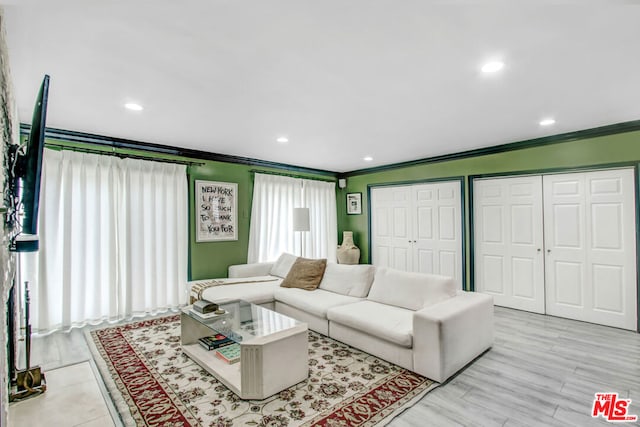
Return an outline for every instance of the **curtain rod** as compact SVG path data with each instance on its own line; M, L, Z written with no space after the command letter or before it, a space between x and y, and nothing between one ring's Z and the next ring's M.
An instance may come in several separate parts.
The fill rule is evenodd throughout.
M336 180L327 178L309 177L301 175L292 174L276 172L261 170L253 169L249 171L253 174L257 174L256 173L272 175L283 176L302 179L314 180L328 182L336 182Z
M46 142L44 147L53 147L65 150L69 150L79 152L111 156L115 156L121 158L128 158L145 160L185 165L190 166L201 166L206 163L179 160L175 159L159 158L148 156L132 154L121 153L114 151L105 151L87 148L70 146Z

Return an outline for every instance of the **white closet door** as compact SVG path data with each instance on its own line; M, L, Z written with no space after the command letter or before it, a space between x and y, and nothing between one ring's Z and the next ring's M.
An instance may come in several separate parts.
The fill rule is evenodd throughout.
M572 174L550 175L544 177L545 230L546 260L546 308L548 314L628 329L635 330L637 325L636 312L637 291L636 274L634 178L633 169L624 169Z
M371 204L372 216L371 220L372 246L372 258L376 266L384 266L411 272L413 268L411 214L410 210L411 202L411 188L407 186L391 186L389 187L379 187L371 189Z
M413 219L414 239L414 271L425 273L439 274L454 277L459 286L462 286L462 274L461 223L462 219L461 210L461 194L459 182L439 182L412 186L413 210L415 214Z
M417 271L450 276L455 278L459 286L462 287L463 268L462 261L462 216L460 183L455 181L401 186L377 187L371 190L372 263L377 266L386 266L406 271Z
M543 229L542 180L541 176L521 177L478 180L474 181L474 248L475 267L474 282L476 291L492 294L496 305L541 313L545 313L544 280Z

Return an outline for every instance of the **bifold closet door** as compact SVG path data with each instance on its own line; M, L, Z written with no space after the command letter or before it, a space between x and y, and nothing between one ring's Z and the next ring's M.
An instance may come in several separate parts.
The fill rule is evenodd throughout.
M459 182L442 182L437 183L414 185L411 189L411 195L414 215L413 220L413 270L417 272L443 275L455 278L458 285L462 286L462 274L461 225L462 221L461 210L461 194Z
M379 187L371 189L371 240L372 260L376 266L385 266L405 271L413 271L412 237L411 222L412 215L410 211L411 201L411 188L407 186L391 186L387 187Z
M635 224L634 174L632 169L622 169L582 173L550 175L544 176L544 192L546 267L546 310L548 314L633 330L637 329L636 235Z
M527 176L523 177L474 180L474 282L476 291L491 294L496 305L540 313L545 313L543 234L542 176Z
M376 187L371 189L371 260L374 265L392 267L400 270L447 275L455 278L458 285L462 287L462 214L460 181L447 181L403 186Z

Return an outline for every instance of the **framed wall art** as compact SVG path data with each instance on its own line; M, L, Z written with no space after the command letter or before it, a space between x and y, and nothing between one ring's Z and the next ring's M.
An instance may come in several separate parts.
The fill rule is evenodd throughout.
M362 193L347 193L346 197L347 207L347 214L352 215L357 215L362 214Z
M204 242L237 240L237 183L217 182L212 181L196 180L195 187L196 242Z

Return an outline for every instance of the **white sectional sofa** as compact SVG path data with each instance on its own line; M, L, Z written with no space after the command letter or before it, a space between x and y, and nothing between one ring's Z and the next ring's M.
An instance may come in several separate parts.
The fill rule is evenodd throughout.
M490 347L493 342L493 300L489 295L456 290L453 279L442 276L404 272L386 268L376 268L370 265L344 265L328 263L318 289L312 290L279 287L297 257L285 253L275 263L248 264L229 266L229 279L190 282L200 292L197 296L192 292L193 297L218 302L238 298L262 305L306 323L313 330L439 382L443 382Z

